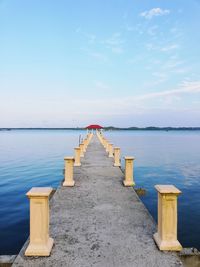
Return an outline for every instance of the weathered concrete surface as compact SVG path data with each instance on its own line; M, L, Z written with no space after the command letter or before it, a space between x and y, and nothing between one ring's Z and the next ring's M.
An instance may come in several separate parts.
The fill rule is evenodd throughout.
M25 245L15 261L13 266L32 266L36 267L45 266L86 267L94 266L101 267L131 267L135 266L140 267L144 266L161 267L183 266L175 253L160 252L157 248L153 240L153 234L156 230L154 222L152 218L132 188L126 188L122 186L123 175L119 167L113 167L113 159L107 157L105 151L95 135L94 136L80 167L76 167L74 176L76 183L74 188L59 187L52 199L51 208L50 236L54 238L55 243L50 257L34 258L28 258L24 257L24 251L27 245Z
M0 267L10 267L14 261L16 257L16 255L0 255Z

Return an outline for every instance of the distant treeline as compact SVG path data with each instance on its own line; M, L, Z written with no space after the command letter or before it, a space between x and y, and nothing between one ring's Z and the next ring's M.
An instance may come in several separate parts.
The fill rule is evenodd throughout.
M128 128L121 127L107 126L109 127L104 127L104 130L112 131L117 130L133 130L138 131L136 130L153 131L163 131L180 130L200 130L200 127L153 127L155 126L147 127L126 127ZM81 127L78 127L74 128L0 128L0 131L4 131L19 130L84 130L86 129Z
M108 130L149 130L147 131L152 130L159 130L163 131L164 129L164 131L177 130L200 130L200 127L156 127L152 126L148 127L131 127L125 128L109 126L110 127L106 127L103 129Z

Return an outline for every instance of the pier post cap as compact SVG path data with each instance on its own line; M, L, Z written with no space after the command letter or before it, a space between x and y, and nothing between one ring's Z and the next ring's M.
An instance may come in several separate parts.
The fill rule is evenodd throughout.
M121 148L119 147L114 147L114 149L118 150L119 149Z
M26 196L31 197L48 197L51 193L53 190L53 188L51 187L32 187L26 194Z
M73 149L77 150L80 150L80 147L76 147Z
M164 194L176 194L178 195L182 193L182 192L173 185L155 185L155 188L159 193Z
M124 159L127 160L135 160L135 157L131 156L125 156Z
M74 160L74 157L64 157L64 160Z

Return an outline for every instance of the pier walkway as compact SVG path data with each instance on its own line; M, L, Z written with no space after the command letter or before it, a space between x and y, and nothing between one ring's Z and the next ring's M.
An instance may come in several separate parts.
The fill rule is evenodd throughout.
M147 267L169 267L182 266L179 257L173 252L163 252L159 251L154 242L153 235L156 231L156 226L152 218L143 204L138 197L133 188L129 188L123 187L122 182L124 175L119 167L113 167L113 159L108 157L103 147L96 136L94 135L89 145L85 156L82 160L82 167L74 167L74 179L76 183L74 187L59 187L51 200L50 207L50 235L54 240L54 245L50 257L25 257L24 252L28 244L26 243L17 257L13 265L15 267L23 266L34 267L46 266L51 267L90 267L94 266L99 267Z

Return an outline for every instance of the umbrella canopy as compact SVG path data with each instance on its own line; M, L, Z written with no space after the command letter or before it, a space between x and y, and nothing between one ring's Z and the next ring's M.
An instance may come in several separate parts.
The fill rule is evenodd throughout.
M99 125L90 125L85 128L87 129L102 129L103 127Z

